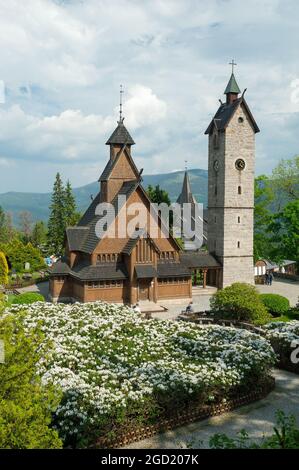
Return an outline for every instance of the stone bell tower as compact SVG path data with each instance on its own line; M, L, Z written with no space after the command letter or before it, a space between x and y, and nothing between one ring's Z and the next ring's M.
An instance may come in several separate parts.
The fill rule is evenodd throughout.
M259 129L244 98L244 93L240 96L240 91L233 72L234 62L232 62L232 74L225 90L226 102L221 104L205 133L209 136L208 191L208 250L217 257L222 264L223 268L218 287L222 288L236 282L254 283L253 242L254 183L255 145L255 135Z

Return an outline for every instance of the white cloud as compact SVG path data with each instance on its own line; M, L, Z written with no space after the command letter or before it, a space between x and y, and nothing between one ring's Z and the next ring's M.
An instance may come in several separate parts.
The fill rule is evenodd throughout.
M0 0L1 80L5 83L6 103L0 102L0 156L20 162L13 171L1 166L1 189L31 189L48 189L52 185L47 164L52 165L54 172L61 164L66 177L74 177L77 184L83 183L95 173L94 164L100 172L108 156L103 143L116 124L119 83L123 84L126 92L124 106L125 123L137 144L134 150L137 163L143 166L145 172L169 171L183 167L183 162L187 157L190 167L207 167L207 140L203 133L218 105L230 73L228 63L233 56L237 62L236 75L240 88L248 87L247 100L261 129L257 145L257 172L270 170L280 158L298 152L296 139L290 132L296 132L292 123L297 123L298 103L298 77L299 61L297 47L299 36L298 25L299 3L294 0L250 0L240 6L240 0L183 0L90 0L86 1L32 0ZM41 180L37 182L32 169L36 159L45 171L40 170ZM22 160L31 168L25 180Z
M135 129L156 123L166 117L167 110L167 106L165 102L157 97L150 88L140 85L135 85L129 89L129 98L124 103L124 109L126 117L126 123L130 128Z
M118 108L115 108L115 115L104 116L93 114L86 115L80 110L69 109L62 112L58 115L54 115L41 117L28 114L18 105L14 105L9 108L0 110L0 145L5 148L11 158L31 160L39 159L43 155L47 155L47 160L51 161L63 160L68 161L81 160L87 162L97 159L100 148L104 149L104 143L116 126ZM135 84L128 92L129 97L124 103L126 114L126 120L132 129L156 123L166 116L166 104L157 97L150 88ZM22 153L19 152L22 147Z

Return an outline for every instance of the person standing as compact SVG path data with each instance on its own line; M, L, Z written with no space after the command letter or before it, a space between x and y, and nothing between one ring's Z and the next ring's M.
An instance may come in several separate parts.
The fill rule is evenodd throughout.
M269 284L271 287L273 279L273 275L271 271L269 274Z

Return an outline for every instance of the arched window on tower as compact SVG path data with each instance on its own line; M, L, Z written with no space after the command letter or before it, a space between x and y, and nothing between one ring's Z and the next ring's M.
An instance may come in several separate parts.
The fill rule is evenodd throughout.
M238 194L241 195L242 193L242 189L240 185L238 187Z

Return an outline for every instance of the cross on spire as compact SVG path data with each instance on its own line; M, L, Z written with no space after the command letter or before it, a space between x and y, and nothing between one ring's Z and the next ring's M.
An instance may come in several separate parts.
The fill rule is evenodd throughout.
M119 123L122 123L124 118L122 116L122 98L123 92L124 94L122 83L120 86L120 103L119 107L120 105L119 114Z
M237 62L236 64L233 58L232 61L228 64L232 66L232 75L234 72L234 66L238 65L237 64Z

